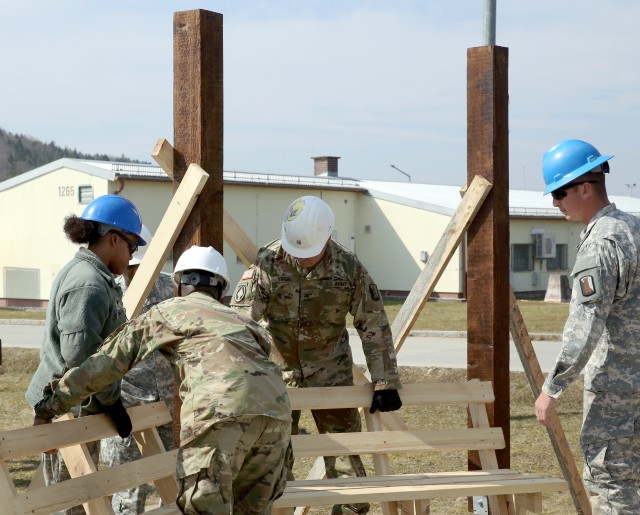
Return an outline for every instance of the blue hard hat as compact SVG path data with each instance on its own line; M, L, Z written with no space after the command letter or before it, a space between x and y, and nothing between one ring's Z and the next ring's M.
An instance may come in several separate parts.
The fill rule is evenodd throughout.
M543 157L543 176L546 184L545 195L571 182L578 177L585 174L605 162L614 157L613 155L601 155L599 151L592 145L582 140L571 139L560 142L546 151Z
M137 237L138 245L145 245L148 243L141 237L142 229L142 223L141 218L134 204L129 200L123 197L112 194L108 194L97 198L90 203L84 210L81 216L82 219L97 222L120 229Z

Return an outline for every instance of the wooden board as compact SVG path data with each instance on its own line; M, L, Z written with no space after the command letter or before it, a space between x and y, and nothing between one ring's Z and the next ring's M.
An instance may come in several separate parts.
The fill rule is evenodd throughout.
M163 217L159 227L140 265L123 298L123 303L129 319L134 318L139 312L150 291L193 207L209 176L201 167L195 164L191 164Z
M394 339L395 350L399 351L423 308L459 244L492 188L491 183L479 176L475 176L465 195L431 255L394 320L391 328Z

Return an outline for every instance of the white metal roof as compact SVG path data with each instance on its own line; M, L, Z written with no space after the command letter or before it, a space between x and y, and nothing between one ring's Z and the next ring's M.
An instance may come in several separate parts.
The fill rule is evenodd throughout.
M365 188L373 197L447 215L453 215L460 202L460 186L439 185L409 182L360 181L361 186ZM552 205L551 195L543 195L541 191L517 190L509 190L509 214L513 217L564 218L559 210ZM640 199L632 197L609 195L609 200L615 204L620 210L640 216Z
M291 187L305 187L333 189L344 189L367 192L373 197L429 211L452 216L459 205L461 186L443 185L408 182L371 181L337 177L321 176L298 176L232 171L224 171L224 183L247 184L256 184ZM112 181L118 177L166 181L171 180L158 165L84 160L63 158L7 180L0 182L0 191L14 187L45 174L67 167ZM511 217L562 218L560 211L553 207L550 195L544 196L541 191L509 190L509 213ZM640 199L632 197L609 195L610 200L621 210L640 216Z

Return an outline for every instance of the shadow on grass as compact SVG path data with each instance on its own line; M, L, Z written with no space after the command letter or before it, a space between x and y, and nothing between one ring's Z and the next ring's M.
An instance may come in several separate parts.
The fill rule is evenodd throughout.
M536 420L536 416L533 414L528 415L511 415L509 420L516 421L523 421ZM563 411L560 415L561 419L566 416L577 416L582 417L582 411Z

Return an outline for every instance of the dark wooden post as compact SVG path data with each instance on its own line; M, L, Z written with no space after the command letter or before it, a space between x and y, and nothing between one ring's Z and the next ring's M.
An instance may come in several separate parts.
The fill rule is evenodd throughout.
M174 192L192 162L201 166L210 176L182 231L173 248L174 265L183 251L194 245L212 246L222 253L223 247L223 15L203 10L174 12ZM175 394L174 442L179 442L179 399Z
M497 452L500 468L510 467L509 383L509 302L510 296L509 273L509 220L508 199L509 187L508 104L508 49L503 47L485 46L468 49L467 76L467 142L468 164L467 183L479 174L494 185L468 231L467 317L468 331L468 379L492 380L495 396L495 404L489 407L490 424L502 427L506 442L506 448ZM469 453L469 469L480 468L477 453Z
M202 167L210 176L174 247L174 263L182 252L192 245L212 246L222 253L223 246L223 44L222 15L204 10L194 10L174 13L174 191L178 185L190 164L195 163Z

